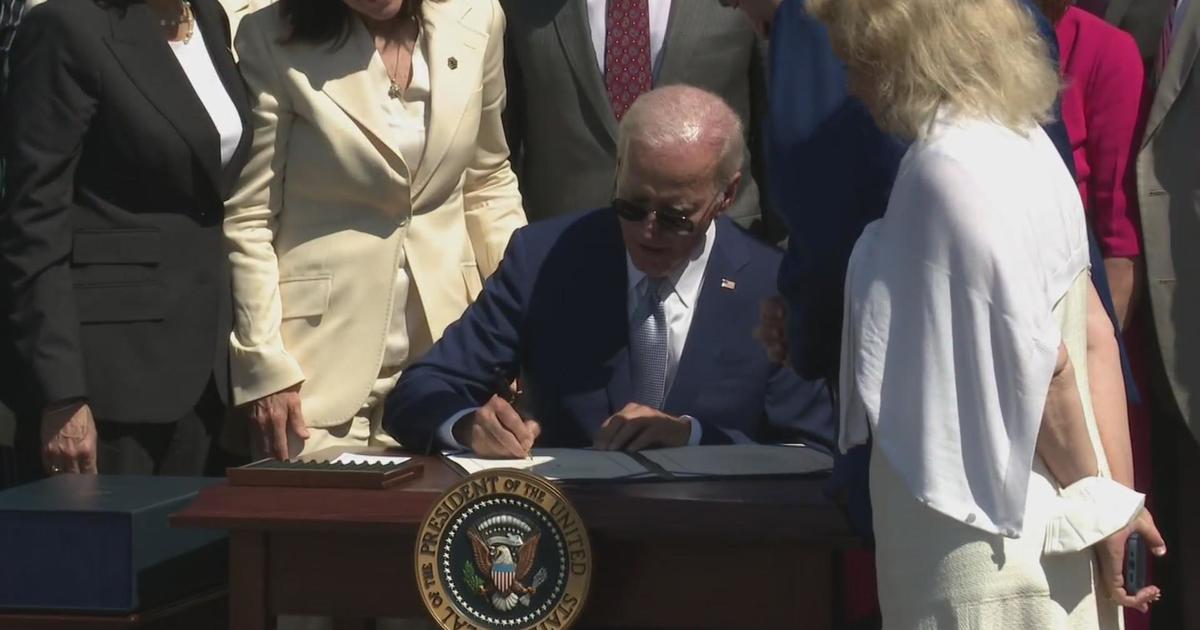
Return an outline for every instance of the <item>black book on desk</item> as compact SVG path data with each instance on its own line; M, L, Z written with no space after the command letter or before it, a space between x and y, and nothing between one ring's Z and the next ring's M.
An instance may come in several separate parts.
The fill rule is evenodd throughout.
M163 604L220 584L226 579L227 555L224 533L206 530L169 528L168 515L185 507L202 488L222 481L218 478L73 475L60 475L0 492L0 609L75 611L127 613Z

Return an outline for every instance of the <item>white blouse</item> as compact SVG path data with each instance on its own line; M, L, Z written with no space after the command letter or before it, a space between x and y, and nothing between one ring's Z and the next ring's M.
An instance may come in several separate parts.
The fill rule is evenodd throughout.
M409 84L398 99L388 97L383 99L385 114L397 143L397 147L408 169L410 181L414 180L421 163L427 139L428 113L431 92L430 73L425 52L423 48L425 40L422 29L418 33L411 57L411 76Z
M932 124L928 135L914 143L902 161L885 217L869 225L855 247L847 273L840 387L842 393L840 447L845 450L872 438L918 500L940 513L987 532L1016 538L1022 530L1038 432L1062 334L1053 309L1090 262L1080 196L1055 147L1039 127L1020 134L994 122L940 113ZM1117 485L1095 477L1088 484Z
M212 59L207 49L202 31L197 24L193 24L192 38L188 42L178 41L169 42L171 48L188 78L193 88L203 104L220 138L221 166L227 165L238 147L243 131L242 122L238 112L218 74Z
M380 93L388 122L392 132L391 138L407 166L411 193L411 182L415 180L423 159L427 138L431 89L430 75L422 28L418 33L411 57L411 76L409 84L397 100L386 95L386 90ZM405 252L402 247L396 278L393 287L392 313L386 342L382 373L376 391L390 391L402 368L409 362L413 334L422 334L426 324L417 298L409 293L412 282Z

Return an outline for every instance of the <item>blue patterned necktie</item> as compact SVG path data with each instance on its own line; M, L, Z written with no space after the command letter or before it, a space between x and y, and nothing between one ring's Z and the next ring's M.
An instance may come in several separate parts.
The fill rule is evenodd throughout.
M653 279L648 277L642 282L645 287L642 299L634 314L630 327L631 353L633 369L634 402L660 410L664 402L668 360L668 332L663 302L664 278Z

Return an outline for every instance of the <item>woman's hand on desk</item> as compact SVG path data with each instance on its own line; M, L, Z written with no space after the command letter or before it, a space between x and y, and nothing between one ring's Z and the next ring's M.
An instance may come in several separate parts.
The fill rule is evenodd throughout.
M691 435L692 423L685 418L677 418L647 406L635 403L630 403L603 423L594 440L594 448L601 450L618 450L635 451L657 447L679 447L688 445Z
M42 459L45 470L50 474L73 473L97 474L97 435L94 421L89 405L85 402L77 401L67 404L54 406L43 413L41 425Z
M1166 554L1166 545L1154 522L1153 518L1149 511L1143 509L1140 515L1128 526L1096 544L1094 548L1098 558L1100 570L1100 583L1097 588L1106 590L1109 597L1122 606L1146 612L1150 604L1159 600L1162 593L1157 586L1150 585L1146 586L1133 595L1127 594L1124 588L1124 563L1127 540L1131 534L1138 533L1146 543L1146 548L1154 557L1160 557Z
M518 459L527 457L541 431L540 425L534 420L522 418L520 414L509 402L498 396L494 395L486 404L457 422L453 429L454 439L482 458Z
M289 459L288 431L305 441L309 436L301 410L300 383L290 387L247 404L246 409L251 425L252 439L261 456L284 460Z

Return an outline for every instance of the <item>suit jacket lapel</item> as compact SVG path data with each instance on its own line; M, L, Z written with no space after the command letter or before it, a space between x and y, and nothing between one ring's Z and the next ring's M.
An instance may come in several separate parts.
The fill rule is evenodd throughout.
M1114 25L1119 25L1124 17L1133 0L1110 0L1105 11L1105 20Z
M228 33L217 14L209 9L217 9L219 5L196 1L192 3L198 23L204 34L206 46L213 61L218 75L237 111L242 124L243 131L232 159L222 170L220 181L222 198L226 197L235 183L244 162L243 156L248 151L252 138L249 101L244 82L233 60L228 44Z
M591 341L601 349L601 354L609 354L604 362L608 378L605 389L611 414L632 400L633 390L629 347L628 280L626 253L616 217L610 213L611 219L606 225L612 230L600 236L602 244L595 259L601 264L593 264L590 270L591 280L581 284L582 289L595 298L592 302L595 313L590 317L591 321L602 322L598 330L589 332L593 337ZM595 420L597 428L605 418Z
M592 42L586 10L586 0L565 0L555 19L555 26L561 46L583 93L592 104L601 120L611 142L615 145L617 133L617 125L604 81Z
M679 414L688 412L684 404L696 398L704 384L712 379L708 372L718 363L722 349L721 340L725 338L721 331L734 317L741 301L736 289L737 274L749 261L749 254L726 233L734 227L721 220L717 227L704 278L689 331L673 383L664 404L664 412ZM733 281L736 287L732 290L723 286L725 280Z
M655 86L665 85L682 82L686 76L687 69L694 66L693 53L703 34L703 25L708 3L693 2L682 0L673 0L671 6L666 35L663 45L661 64L656 75ZM730 10L718 6L714 4L720 10Z
M1200 0L1193 0L1181 22L1175 29L1175 39L1160 82L1156 89L1151 109L1148 117L1143 146L1147 146L1156 134L1168 112L1174 104L1192 71L1200 49Z
M109 9L109 16L112 33L107 42L110 49L133 83L174 128L192 150L217 191L222 193L219 137L208 113L161 32L151 8L142 3L133 3L122 9ZM216 31L205 29L202 36L223 41Z
M309 48L311 75L317 85L355 122L393 169L411 179L407 165L399 152L387 121L383 103L386 98L389 79L385 65L377 53L372 37L360 20L353 18L347 41L332 55L326 46Z
M438 166L447 154L465 112L467 103L479 85L469 79L480 75L489 35L466 25L463 20L471 10L472 3L449 3L425 2L423 8L425 13L423 25L432 92L426 147L413 189L414 197L420 194L439 170Z

